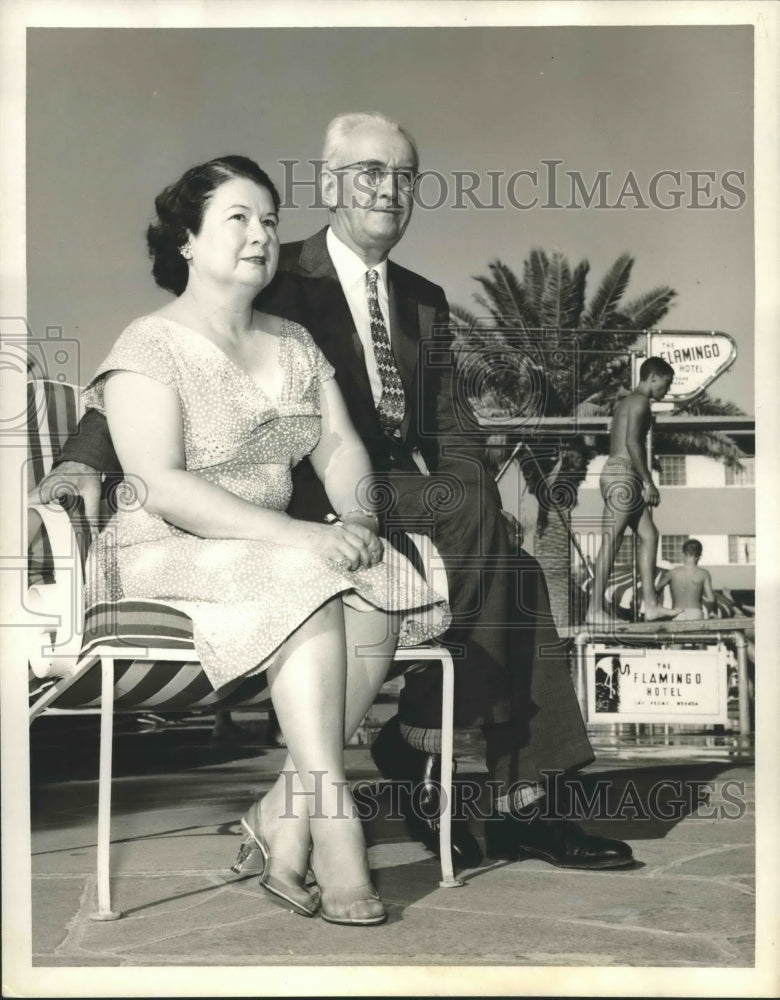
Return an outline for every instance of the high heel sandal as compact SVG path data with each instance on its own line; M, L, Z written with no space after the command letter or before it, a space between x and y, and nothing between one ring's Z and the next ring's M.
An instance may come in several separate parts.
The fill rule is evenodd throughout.
M295 912L308 917L316 916L320 903L317 893L309 891L304 884L305 878L289 866L278 861L273 863L270 854L270 850L261 830L255 831L245 817L240 821L245 835L240 845L236 859L230 870L238 875L256 851L262 856L263 865L259 884L270 893L280 898L289 904ZM269 873L273 864L276 875Z
M320 912L323 919L334 924L365 926L382 924L387 918L387 913L377 891L370 881L361 885L352 887L328 887L320 886ZM373 916L351 917L351 904L363 902L376 902L382 910ZM347 916L336 916L331 908L334 904L340 906L346 905Z

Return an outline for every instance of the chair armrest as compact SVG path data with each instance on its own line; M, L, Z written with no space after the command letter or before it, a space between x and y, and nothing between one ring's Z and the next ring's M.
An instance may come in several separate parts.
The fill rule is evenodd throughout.
M28 588L25 603L28 610L45 620L38 628L32 627L29 651L29 665L36 677L68 676L75 671L83 640L84 618L84 580L77 538L67 514L62 508L32 503L27 509L30 521L37 517L47 537L51 553L51 562L46 565L54 574L54 583L35 583Z

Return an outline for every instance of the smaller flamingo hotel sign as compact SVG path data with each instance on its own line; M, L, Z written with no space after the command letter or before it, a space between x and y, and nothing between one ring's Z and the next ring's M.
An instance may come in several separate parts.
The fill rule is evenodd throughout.
M736 344L729 334L716 331L649 331L648 336L648 355L661 357L674 368L675 376L671 388L664 399L669 402L682 402L694 398L735 362L737 354Z
M725 651L721 646L703 650L687 650L620 648L597 644L590 648L586 658L588 722L619 723L677 723L710 725L727 723L727 665Z

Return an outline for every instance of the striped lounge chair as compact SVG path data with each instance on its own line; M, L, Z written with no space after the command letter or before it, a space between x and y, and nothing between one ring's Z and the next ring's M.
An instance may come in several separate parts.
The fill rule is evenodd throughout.
M110 838L113 713L212 711L251 708L271 703L264 674L240 679L215 692L196 658L190 618L161 602L130 599L84 607L83 572L89 534L60 506L30 505L28 517L29 577L27 607L42 616L43 628L34 636L29 655L29 669L35 692L30 705L30 722L48 710L100 712L100 737L97 866L98 908L92 918L107 921L122 916L110 906ZM79 387L33 376L28 382L29 488L34 487L50 469L81 415ZM451 854L452 755L454 669L448 649L431 644L397 649L394 675L424 660L441 661L444 674L442 706L442 763L443 809L440 822L441 887L462 885L454 875ZM423 565L431 566L435 554L422 552ZM443 566L435 578L438 589L444 577ZM416 537L414 542L423 548L429 540Z

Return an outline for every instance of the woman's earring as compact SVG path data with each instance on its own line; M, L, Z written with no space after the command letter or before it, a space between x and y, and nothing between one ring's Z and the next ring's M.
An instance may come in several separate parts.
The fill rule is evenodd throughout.
M179 252L185 260L190 260L192 257L192 252L189 243L179 247Z

